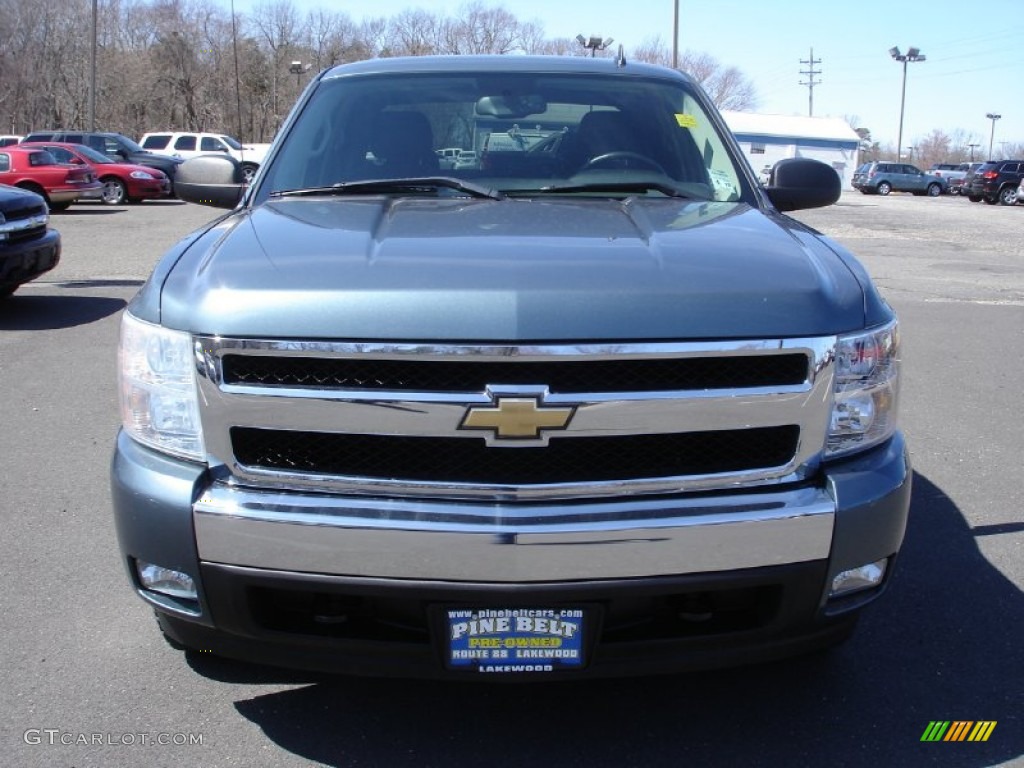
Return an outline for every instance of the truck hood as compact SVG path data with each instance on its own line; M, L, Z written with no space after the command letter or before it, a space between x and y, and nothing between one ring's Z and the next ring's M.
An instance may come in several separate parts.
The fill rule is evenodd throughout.
M734 203L684 202L671 199L468 200L376 197L341 198L285 198L233 214L194 242L168 274L161 294L161 321L165 326L225 336L420 341L495 341L662 340L793 337L838 333L865 326L865 292L860 280L820 235L781 215Z

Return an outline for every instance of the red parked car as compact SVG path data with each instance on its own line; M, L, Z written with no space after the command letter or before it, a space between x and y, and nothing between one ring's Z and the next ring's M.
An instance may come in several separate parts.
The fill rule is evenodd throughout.
M26 148L21 145L0 148L0 183L18 187L37 193L45 199L51 211L63 211L82 196L92 193L98 194L102 186L89 166L76 166L59 163L50 152L40 148Z
M46 149L61 163L90 166L103 186L98 198L110 205L138 202L147 199L156 199L171 196L171 181L161 170L151 167L115 161L106 155L86 145L71 143L49 142L22 143L20 146Z

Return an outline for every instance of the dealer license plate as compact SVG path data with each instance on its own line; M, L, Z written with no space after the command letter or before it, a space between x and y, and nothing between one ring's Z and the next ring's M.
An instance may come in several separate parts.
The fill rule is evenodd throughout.
M485 673L539 673L582 668L584 664L584 609L544 609L540 608L478 609L447 609L447 661L450 668Z

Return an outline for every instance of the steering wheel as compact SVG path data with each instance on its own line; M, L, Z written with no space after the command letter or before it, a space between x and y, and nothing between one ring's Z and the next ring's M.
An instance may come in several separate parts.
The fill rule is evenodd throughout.
M633 160L664 175L668 175L663 167L651 158L636 152L628 151L613 151L599 155L588 160L584 164L576 173L584 172L590 170L610 161L621 160Z

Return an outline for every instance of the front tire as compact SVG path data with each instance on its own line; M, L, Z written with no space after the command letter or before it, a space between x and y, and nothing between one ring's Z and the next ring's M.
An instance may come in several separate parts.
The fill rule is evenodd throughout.
M251 163L243 163L241 167L242 168L243 180L246 185L251 184L252 180L256 174L259 166Z
M888 182L882 182L878 184L877 189L878 194L885 196L889 195L892 190L892 185Z
M111 205L119 205L124 204L127 198L127 193L126 186L119 179L112 177L101 179L103 185L101 199L104 204Z

